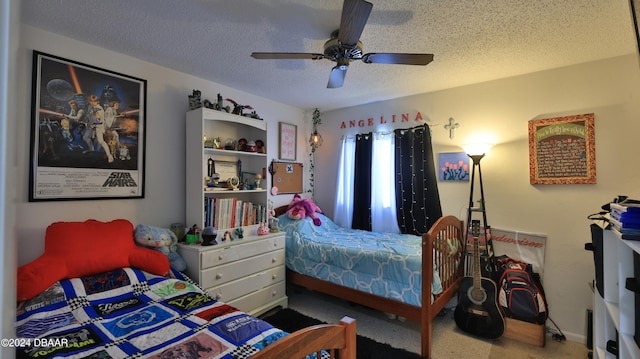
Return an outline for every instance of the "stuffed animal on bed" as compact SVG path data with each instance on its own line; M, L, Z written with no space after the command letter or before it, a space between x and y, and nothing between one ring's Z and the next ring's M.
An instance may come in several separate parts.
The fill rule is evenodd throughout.
M321 226L321 221L316 213L320 213L323 214L322 210L310 199L304 199L299 195L295 193L293 200L289 205L286 213L289 218L297 220L298 219L303 219L307 216L313 219L313 223L317 226Z
M18 268L17 273L17 300L22 301L32 298L48 288L59 280L96 274L120 268L133 266L153 274L164 276L168 274L170 270L169 262L166 256L161 253L136 246L133 237L134 227L128 220L118 219L108 222L102 222L95 220L89 220L82 222L55 222L47 227L44 242L44 253L33 261Z
M172 268L178 271L184 271L187 266L185 261L177 252L177 238L173 232L165 228L139 224L135 227L134 234L135 242L140 246L153 249L162 253L168 257L171 268Z

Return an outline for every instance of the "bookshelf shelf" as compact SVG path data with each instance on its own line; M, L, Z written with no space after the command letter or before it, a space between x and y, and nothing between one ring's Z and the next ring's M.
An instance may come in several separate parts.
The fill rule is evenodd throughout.
M232 207L226 206L228 201L234 200L245 205L249 203L255 213L250 217L261 222L267 213L267 201L268 195L266 170L268 162L266 153L205 147L205 139L218 138L223 146L227 141L237 141L242 138L248 141L262 141L267 149L267 123L264 121L204 108L200 108L187 112L186 117L186 222L189 226L196 224L201 228L211 225L219 229L230 229L232 213L220 213L220 209L215 207L221 203L225 203L225 211L230 211ZM242 173L249 174L249 182L253 179L254 174L262 174L261 189L243 189L235 190L224 188L206 186L206 178L210 173L209 163L211 158L215 163L219 161L227 163L238 163L236 175L241 183L243 178ZM243 227L255 225L259 223L235 222ZM219 223L219 218L224 218L225 222ZM225 181L226 177L220 180Z

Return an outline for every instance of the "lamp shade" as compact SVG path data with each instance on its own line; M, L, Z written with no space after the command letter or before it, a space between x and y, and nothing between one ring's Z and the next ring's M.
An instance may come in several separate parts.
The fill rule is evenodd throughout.
M470 156L474 156L483 155L487 153L493 145L494 144L482 143L470 143L472 144L467 144L462 146L465 152Z

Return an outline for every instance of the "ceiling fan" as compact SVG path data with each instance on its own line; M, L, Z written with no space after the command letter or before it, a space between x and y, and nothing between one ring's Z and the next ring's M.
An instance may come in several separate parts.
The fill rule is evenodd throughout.
M263 52L254 52L250 55L256 59L310 59L314 60L327 59L334 61L337 65L332 68L327 86L329 88L338 88L343 85L347 69L351 60L361 60L365 63L388 64L427 65L433 60L433 54L399 53L368 53L364 54L362 44L359 40L374 4L364 0L344 0L339 29L333 32L330 39L325 44L323 53Z

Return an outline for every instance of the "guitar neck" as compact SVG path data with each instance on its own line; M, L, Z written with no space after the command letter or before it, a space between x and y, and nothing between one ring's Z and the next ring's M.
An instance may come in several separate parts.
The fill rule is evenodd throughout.
M477 288L481 287L481 270L480 257L479 242L479 238L477 234L473 236L473 249L474 253L473 258L473 287Z

